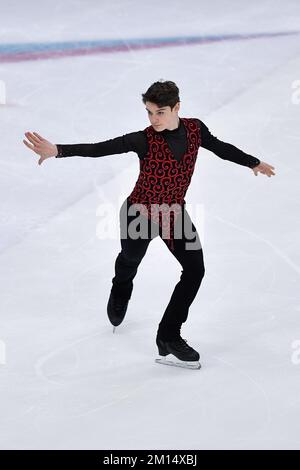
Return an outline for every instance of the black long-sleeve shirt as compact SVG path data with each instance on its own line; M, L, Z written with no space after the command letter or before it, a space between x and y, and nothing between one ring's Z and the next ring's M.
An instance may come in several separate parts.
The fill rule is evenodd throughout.
M58 152L56 158L76 156L99 157L109 155L125 153L132 151L136 153L140 159L144 159L148 151L148 143L145 130L130 133L104 141L96 143L68 144L57 144ZM248 154L231 144L220 140L211 134L207 126L201 120L196 119L200 128L201 146L223 159L231 161L238 164L252 168L256 166L260 163L259 159ZM170 147L176 160L179 162L187 150L187 141L186 130L182 120L180 118L180 123L177 129L171 130L166 129L160 132L166 140Z

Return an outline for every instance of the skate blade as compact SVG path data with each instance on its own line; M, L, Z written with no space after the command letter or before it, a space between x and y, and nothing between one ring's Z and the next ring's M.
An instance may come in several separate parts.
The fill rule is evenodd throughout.
M169 355L167 356L160 356L159 358L155 359L155 362L160 364L185 368L192 369L200 369L201 365L199 361L184 361L180 360L174 356L173 355Z

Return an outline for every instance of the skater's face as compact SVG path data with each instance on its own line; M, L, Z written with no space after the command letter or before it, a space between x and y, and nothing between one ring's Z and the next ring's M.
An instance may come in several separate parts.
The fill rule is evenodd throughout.
M172 111L170 106L159 107L154 103L146 101L146 111L148 114L149 119L154 129L158 132L160 132L166 129L172 130L178 128L178 112L180 105L179 101L172 109Z

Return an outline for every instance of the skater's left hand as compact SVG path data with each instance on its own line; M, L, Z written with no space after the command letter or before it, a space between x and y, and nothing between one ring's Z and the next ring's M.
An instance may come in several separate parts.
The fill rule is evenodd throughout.
M258 172L265 174L269 177L276 174L273 171L275 168L267 163L263 162L261 162L261 163L253 168L252 169L253 173L254 171L255 176L257 176Z

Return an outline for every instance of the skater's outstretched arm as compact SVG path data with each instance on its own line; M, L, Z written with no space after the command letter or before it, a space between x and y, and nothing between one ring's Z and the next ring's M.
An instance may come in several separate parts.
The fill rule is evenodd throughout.
M67 144L53 144L35 132L26 132L25 135L29 141L23 140L24 144L40 156L38 163L39 165L46 159L52 157L59 158L73 156L96 157L125 153L132 151L138 153L139 151L139 145L141 138L141 132L138 131L97 143Z
M269 177L276 174L273 171L275 168L269 164L260 160L253 156L244 152L240 149L233 145L229 143L219 140L216 136L212 135L207 126L203 122L199 120L201 133L201 145L205 148L211 151L222 159L231 161L238 164L251 168L255 175L257 176L258 172L265 174Z

